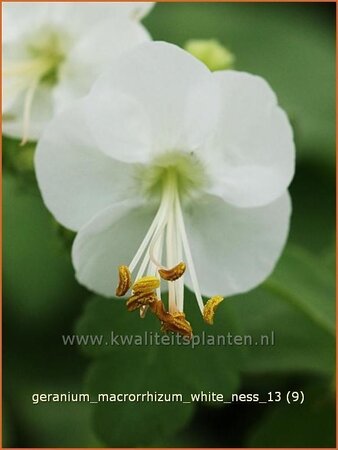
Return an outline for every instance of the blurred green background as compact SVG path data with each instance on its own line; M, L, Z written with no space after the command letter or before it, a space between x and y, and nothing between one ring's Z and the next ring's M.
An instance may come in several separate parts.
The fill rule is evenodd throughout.
M170 348L67 347L63 345L61 335L75 332L103 334L113 329L117 332L140 332L158 329L150 318L143 322L126 313L123 304L95 297L79 286L74 279L69 253L72 236L55 223L41 201L32 170L33 145L19 147L17 142L7 139L3 141L4 296L3 307L4 327L3 378L4 446L11 447L138 447L142 446L157 447L335 447L335 358L335 41L335 3L265 3L261 4L231 3L159 3L144 22L154 39L170 41L182 46L191 38L216 38L236 56L235 68L261 75L270 82L293 124L297 148L297 172L291 187L293 213L289 242L276 270L269 280L253 292L229 299L218 311L214 328L206 330L195 307L188 314L197 331L261 335L275 330L276 342L274 347ZM46 404L32 405L31 394L37 392L147 392L197 392L201 390L221 392L228 396L233 392L266 394L270 391L304 390L305 405L239 403L220 407L206 403L192 405L158 404Z

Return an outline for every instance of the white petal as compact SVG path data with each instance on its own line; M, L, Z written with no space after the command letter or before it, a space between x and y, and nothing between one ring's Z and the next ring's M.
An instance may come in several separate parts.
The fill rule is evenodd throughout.
M221 196L227 201L235 205L245 207L259 206L269 203L282 195L289 184L294 174L295 154L292 130L286 115L282 109L278 106L276 97L270 87L262 78L244 73L232 71L225 71L213 74L221 89L222 103L217 132L204 154L209 157L215 183L211 192Z
M57 84L54 88L52 92L56 113L59 113L71 106L73 102L88 94L91 85L95 77L95 70L88 62L87 64L81 63L76 63L72 60L67 60L64 64L60 72L60 77Z
M210 133L215 120L218 101L214 81L208 69L194 57L174 45L161 42L153 42L143 44L132 50L116 61L116 64L95 83L89 97L90 104L88 112L93 133L104 152L122 160L144 161L151 153L176 150L191 151L203 143ZM120 149L122 129L125 136L124 153ZM96 124L100 121L99 128Z
M47 3L41 2L10 2L2 2L2 34L3 42L11 41L21 34L33 29L40 24L45 16L47 8Z
M47 86L39 86L34 94L30 113L30 117L28 131L28 140L34 141L38 140L47 124L54 114L54 107L50 88ZM7 110L2 125L3 134L12 137L19 139L23 138L23 113L26 94L27 91L21 91L13 105Z
M81 229L74 242L72 254L73 261L78 281L89 289L108 297L114 296L117 285L117 272L119 264L129 265L144 237L155 215L155 210L148 206L137 206L132 202L127 202L108 208L99 214L88 224Z
M135 99L122 93L111 91L105 92L98 92L95 98L95 107L89 97L87 100L87 120L94 139L101 150L109 156L123 162L132 163L147 163L150 157L151 141L150 126L148 118L141 106Z
M138 23L122 17L111 17L101 21L95 26L91 27L88 32L78 39L76 43L67 56L67 59L61 68L58 83L54 91L54 95L56 100L56 106L58 111L62 110L72 101L88 93L91 86L99 74L116 58L128 50L140 43L151 40L149 35L143 26Z
M15 58L16 53L20 53L22 48L14 43L3 43L2 48L2 112L4 113L8 111L13 106L20 95L29 85L32 80L30 78L22 76L12 76L14 75L5 72L10 70L10 66Z
M48 6L48 12L46 16L46 21L63 26L76 34L86 34L91 27L108 18L113 18L122 19L126 18L135 19L139 19L150 9L136 3L131 6L113 2L47 2Z
M77 35L82 33L85 34L91 26L95 26L99 21L107 19L108 17L127 18L138 20L145 16L153 6L152 2L147 3L137 2L126 3L110 2L3 2L2 6L3 16L3 42L11 40L22 34L36 29L43 24L57 25Z
M98 150L91 138L83 113L83 100L79 100L74 106L58 116L50 123L38 144L35 161L37 178L45 204L60 223L73 230L77 230L92 218L96 213L110 205L136 195L132 188L133 184L133 167L113 160Z
M263 282L272 272L285 244L288 233L291 208L290 196L286 192L282 197L270 204L263 207L253 208L237 208L226 203L218 197L206 195L196 204L192 204L185 214L185 220L193 257L201 289L203 295L208 296L219 295L228 296L248 291ZM188 275L186 284L191 288L191 281Z
M4 78L2 82L2 112L5 113L9 111L15 104L17 100L27 87L25 81L11 78Z
M118 14L121 15L127 16L133 19L139 20L146 16L154 6L156 4L153 2L114 2L113 4L116 8Z
M98 65L95 72L99 73L103 67L128 50L139 44L150 40L149 34L143 26L126 18L115 17L111 17L101 21L89 29L87 33L78 40L70 53L69 58L74 58L75 61L87 61L90 54L90 64L95 66Z

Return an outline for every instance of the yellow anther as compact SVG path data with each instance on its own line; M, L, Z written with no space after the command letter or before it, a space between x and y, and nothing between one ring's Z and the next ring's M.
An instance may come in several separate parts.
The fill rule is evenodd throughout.
M153 276L147 276L141 278L136 281L132 287L133 293L151 293L160 286L160 281L157 277Z
M187 337L192 338L192 329L190 324L185 318L184 312L179 312L172 314L166 311L163 303L161 300L157 300L149 305L149 306L152 311L158 318L162 324L161 330L164 332L172 331L180 334Z
M190 339L192 338L192 328L190 324L185 318L185 314L180 312L172 314L170 314L168 320L164 321L162 324L161 331L166 332L170 331L178 333Z
M149 305L154 302L157 301L156 295L153 293L139 293L133 295L127 300L126 305L129 312L134 311L140 307Z
M165 309L165 307L162 301L162 300L157 299L156 301L150 304L150 307L152 311L157 317L160 321L165 321L168 314L169 314Z
M170 269L159 269L158 271L162 279L169 281L174 281L180 278L184 273L186 269L186 265L183 261L178 264Z
M204 320L205 322L209 324L213 324L213 322L215 311L220 303L224 300L224 298L220 296L215 296L211 298L210 298L204 306L203 314Z
M125 295L131 286L131 274L129 270L128 266L121 265L120 267L119 265L119 282L118 286L116 290L116 296L121 296Z

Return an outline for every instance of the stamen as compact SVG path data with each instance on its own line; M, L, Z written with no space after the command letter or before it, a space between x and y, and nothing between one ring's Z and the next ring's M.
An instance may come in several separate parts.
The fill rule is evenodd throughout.
M190 338L192 337L192 329L183 312L184 292L183 276L188 266L193 289L200 309L206 322L212 324L216 307L224 299L220 297L213 297L204 305L188 239L178 190L176 173L169 170L163 182L163 189L161 202L154 219L129 266L121 266L122 270L128 270L129 281L125 281L120 275L120 283L117 291L124 295L130 287L131 281L131 273L138 267L135 284L131 286L132 296L128 299L126 304L128 311L140 310L140 317L144 317L149 308L161 322L161 331L166 332L174 332ZM168 310L161 299L161 279L169 282L168 289ZM161 262L164 246L166 253L166 268ZM183 262L186 258L187 264Z
M25 98L23 116L23 123L22 140L20 144L21 146L25 145L28 140L30 122L30 118L33 99L37 88L39 83L39 78L35 80L27 91Z
M157 277L153 276L147 276L137 280L134 284L132 288L134 294L140 294L151 293L160 286L160 281Z
M157 317L160 321L164 321L166 317L167 313L168 314L166 310L162 300L157 299L157 301L153 303L152 303L150 307L152 311Z
M148 265L149 267L149 254L147 251L144 255L143 260L139 268L139 269L135 278L137 280L142 278L142 276L146 273L146 269Z
M119 267L119 282L118 286L116 290L116 296L120 297L125 295L130 288L131 286L131 274L129 269L128 266L122 265L120 266Z
M162 201L160 206L152 223L146 235L136 253L133 259L129 265L130 271L133 272L149 243L158 225L158 223L163 213L164 205L163 201Z
M180 277L175 284L176 294L177 303L177 307L179 311L183 311L184 305L184 282L183 277ZM175 224L177 240L176 242L177 246L176 252L177 258L178 261L182 260L183 256L182 247L182 242L180 234L180 230L177 218L177 216L175 213ZM174 207L176 208L176 203Z
M224 300L224 298L220 296L214 296L208 300L204 307L203 314L204 321L209 324L213 324L213 322L215 311L220 303Z
M146 306L141 306L140 309L140 318L143 319L145 318L147 311L149 307L148 305L144 305Z
M192 338L192 328L190 324L185 318L185 314L180 312L178 313L170 314L171 317L166 321L162 323L161 331L165 332L165 333L170 331L173 332L178 333L190 339Z
M157 241L157 237L154 239L154 232L156 237L160 232L164 228L166 221L165 219L167 214L168 206L168 201L169 193L165 192L162 198L161 203L153 221L146 235L136 253L134 257L129 265L130 271L133 272L141 258L149 243L151 241L148 253L150 254L150 260L152 251L151 250L154 245L154 241Z
M127 301L126 304L128 311L134 311L142 307L145 307L158 300L154 292L152 293L140 293L132 295Z
M189 269L191 279L194 291L201 313L203 314L204 305L201 293L199 286L198 280L194 264L185 227L183 215L179 197L176 193L176 210L178 225L180 232L183 247Z
M162 255L162 250L163 232L160 237L156 242L155 248L154 251L157 259L161 261ZM154 263L154 262L150 260L148 266L147 273L152 274L156 277L158 274L158 268ZM149 306L142 306L139 311L140 317L142 319L144 319L149 308ZM156 296L157 298L161 298L161 284L156 290ZM149 253L147 252L147 253L149 257Z
M162 323L161 331L165 332L172 331L183 335L190 338L192 337L192 329L190 324L185 318L185 314L182 312L177 312L172 314L166 311L163 303L161 300L157 300L149 305L152 311L158 318Z
M159 274L160 274L161 278L167 281L174 281L180 278L184 273L186 269L186 265L183 261L178 264L171 269L167 269L163 268L158 270Z
M166 234L166 247L167 265L169 269L171 267L177 262L175 252L175 238L173 218L173 204L172 204L170 212L168 215L168 218ZM177 310L176 295L176 291L174 283L169 283L168 290L168 301L169 305L168 309L171 314L178 311Z
M15 80L12 89L27 89L25 96L23 114L23 124L21 145L24 145L28 141L30 120L32 105L36 90L44 74L48 72L53 66L53 61L49 61L48 59L44 59L36 58L36 59L25 61L5 61L4 63L3 76L11 80Z
M160 260L162 259L163 249L163 233L162 233L156 244L155 253L158 260ZM155 266L153 262L151 260L149 268L149 273L153 273L155 275L153 276L158 276L158 266ZM161 283L158 289L157 287L156 293L158 298L161 298Z
M148 252L150 260L155 266L160 268L163 267L159 260L155 255L155 249L158 244L159 241L162 236L166 226L167 226L168 217L165 215L162 219L162 223L160 223L153 238L149 247L149 251Z

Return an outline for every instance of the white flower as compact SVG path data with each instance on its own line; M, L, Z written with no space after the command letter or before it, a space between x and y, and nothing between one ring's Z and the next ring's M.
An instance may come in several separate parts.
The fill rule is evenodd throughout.
M150 40L148 33L137 21L152 7L153 3L116 3L112 2L100 3L43 2L39 3L29 2L3 2L3 9L3 132L9 136L22 138L23 142L27 140L37 140L46 124L54 115L75 99L88 93L93 81L112 60L126 50L142 42Z
M183 283L195 293L198 305L207 322L212 322L213 310L222 297L214 297L205 309L202 296L231 295L247 291L261 283L272 271L287 239L291 206L287 188L294 174L294 147L291 127L285 114L278 105L275 95L263 78L235 71L211 72L193 56L173 45L159 42L140 45L120 58L118 64L98 79L88 96L51 123L38 146L36 157L37 176L45 203L58 220L68 228L79 231L74 243L72 255L77 277L80 283L105 296L114 296L113 269L121 264L118 294L123 294L134 280L142 280L133 286L133 295L128 304L129 309L139 306L142 312L151 305L164 324L163 313L179 319L179 331L184 334L187 322L182 322L184 304ZM153 303L162 296L157 280L159 276L171 280L183 274L185 267L187 272L175 281L169 281L169 313L163 311L163 303ZM165 329L176 329L169 324Z

